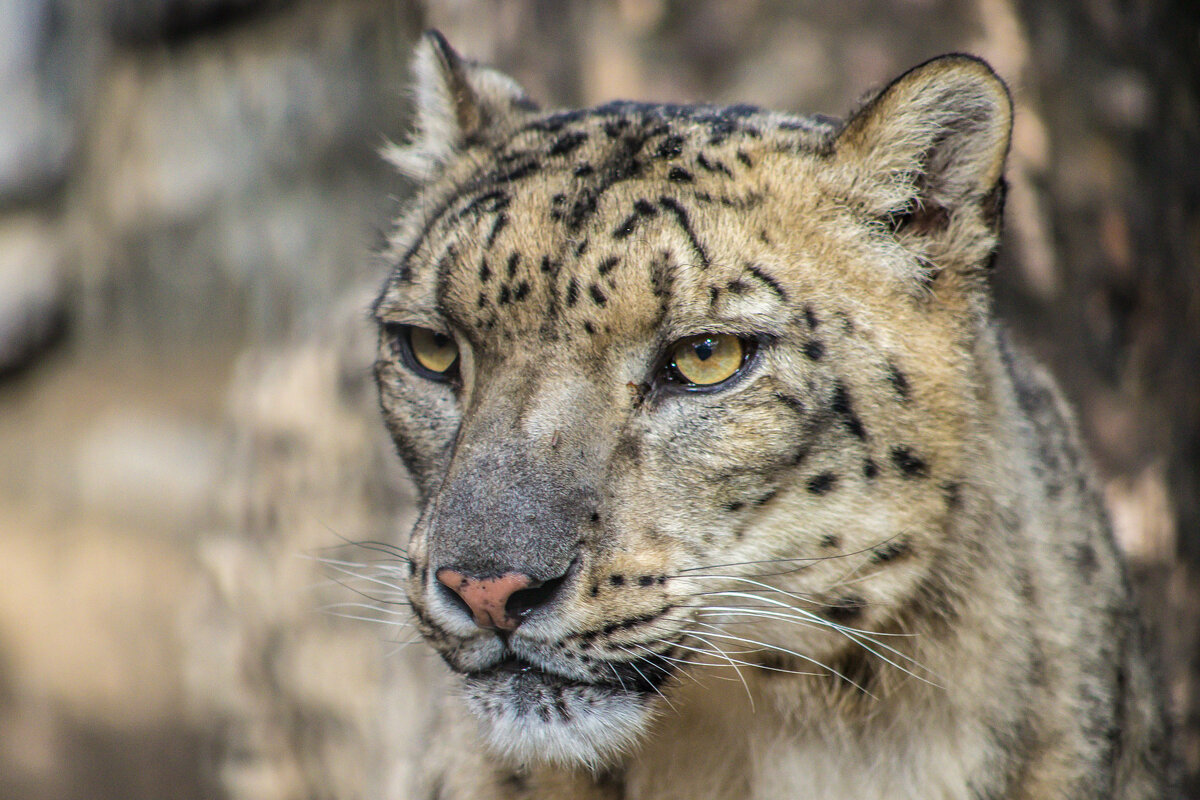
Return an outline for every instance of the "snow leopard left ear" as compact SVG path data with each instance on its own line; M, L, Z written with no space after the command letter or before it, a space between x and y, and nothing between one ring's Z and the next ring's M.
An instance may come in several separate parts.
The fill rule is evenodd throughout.
M435 177L454 156L470 145L485 141L510 128L513 121L537 108L519 84L503 73L465 60L452 48L440 32L429 29L415 47L413 59L415 105L414 112L414 129L407 144L392 144L385 148L384 157L407 176L421 181Z
M832 145L834 158L856 175L853 181L859 199L870 213L918 231L933 233L957 220L965 223L971 216L985 227L996 227L1003 193L1002 175L1012 128L1012 104L1006 85L984 61L971 56L955 54L933 59L903 74L851 117Z

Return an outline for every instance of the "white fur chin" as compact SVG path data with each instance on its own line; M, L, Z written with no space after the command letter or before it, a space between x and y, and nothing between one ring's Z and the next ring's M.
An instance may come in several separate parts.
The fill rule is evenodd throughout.
M651 702L642 695L591 686L531 687L529 681L468 679L464 693L468 706L480 721L480 732L488 748L499 757L513 764L545 763L598 770L608 765L633 746L646 728L654 713Z

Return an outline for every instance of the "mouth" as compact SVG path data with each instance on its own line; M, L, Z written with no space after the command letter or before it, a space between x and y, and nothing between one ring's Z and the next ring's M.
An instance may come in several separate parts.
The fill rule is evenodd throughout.
M641 735L657 712L656 698L662 694L662 685L674 674L664 657L647 657L636 662L607 662L592 664L593 669L567 671L534 662L511 653L486 668L463 672L463 698L481 724L480 731L492 752L514 763L549 763L597 768L610 763L622 752L628 750Z
M626 662L604 662L604 671L597 675L576 673L572 675L509 653L507 656L487 668L462 672L466 680L482 683L502 682L514 687L587 688L630 694L656 694L673 673L666 658L662 656L649 656Z

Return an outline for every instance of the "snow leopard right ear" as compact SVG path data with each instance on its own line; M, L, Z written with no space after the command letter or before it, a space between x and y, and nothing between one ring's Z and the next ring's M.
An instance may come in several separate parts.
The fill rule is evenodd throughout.
M431 29L423 34L414 51L413 61L415 108L415 128L406 144L389 144L384 151L384 157L405 175L416 180L427 180L435 177L454 156L470 145L486 141L511 128L514 121L537 109L520 85L503 73L465 60L452 48L440 32Z

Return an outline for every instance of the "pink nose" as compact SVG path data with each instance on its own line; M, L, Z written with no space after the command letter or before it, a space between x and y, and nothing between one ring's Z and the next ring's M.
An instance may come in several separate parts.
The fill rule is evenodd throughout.
M496 578L480 579L470 578L447 567L436 572L436 579L457 594L471 611L476 625L485 629L515 630L521 624L521 618L510 614L506 607L509 598L515 593L531 586L532 580L528 576L517 573L508 573Z

